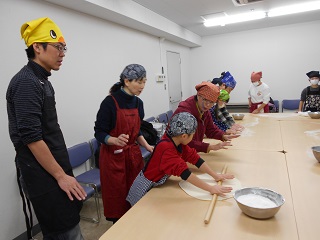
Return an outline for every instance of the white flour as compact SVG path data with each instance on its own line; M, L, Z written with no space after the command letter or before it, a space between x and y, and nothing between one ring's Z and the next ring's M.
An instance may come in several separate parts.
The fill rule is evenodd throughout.
M248 195L243 195L238 197L237 200L241 203L248 206L256 208L273 208L278 206L274 203L274 202L267 198L259 195L253 194L246 194Z

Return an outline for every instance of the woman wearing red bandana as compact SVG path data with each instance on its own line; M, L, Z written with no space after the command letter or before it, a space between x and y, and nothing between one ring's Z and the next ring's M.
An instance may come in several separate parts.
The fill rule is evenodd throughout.
M192 140L188 145L193 148L195 148L197 152L204 152L206 153L212 150L226 149L226 146L231 146L230 140L233 138L239 137L239 135L228 134L218 128L213 122L211 114L209 110L216 104L220 91L218 87L210 82L203 82L195 86L197 94L188 98L184 101L180 102L178 107L174 113L175 114L182 112L188 112L192 114L197 120L197 128ZM204 136L208 138L215 139L223 141L217 144L211 144L203 142Z
M251 77L251 83L248 93L248 98L250 110L250 113L256 114L259 113L269 113L269 106L268 104L270 100L270 90L269 86L261 81L262 76L262 72L252 72Z

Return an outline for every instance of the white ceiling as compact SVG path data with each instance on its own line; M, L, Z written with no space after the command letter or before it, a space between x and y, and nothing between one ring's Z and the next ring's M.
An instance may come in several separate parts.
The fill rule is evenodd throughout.
M260 2L250 4L243 6L235 6L232 0L132 0L135 2L164 17L200 36L206 36L227 33L247 30L261 28L298 23L310 21L320 20L320 11L315 11L279 17L269 18L248 22L227 25L223 27L220 26L207 28L203 26L203 20L201 16L217 13L224 12L229 15L247 12L251 11L253 9L256 11L267 11L272 8L285 6L291 4L303 3L310 0L264 0Z
M286 6L290 4L296 4L314 0L263 0L259 2L242 6L235 6L233 0L66 0L42 0L55 4L119 24L140 31L150 34L154 36L172 41L188 47L197 47L201 46L202 37L207 36L263 28L291 24L320 20L320 10L297 14L279 17L269 18L247 22L207 28L203 24L203 20L201 16L224 12L229 15L237 14L252 11L263 11L267 12L273 8ZM246 0L249 1L258 1L256 0Z

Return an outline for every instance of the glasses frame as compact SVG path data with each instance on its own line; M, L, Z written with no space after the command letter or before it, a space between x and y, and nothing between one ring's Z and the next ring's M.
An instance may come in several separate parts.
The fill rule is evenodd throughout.
M60 52L66 53L68 49L67 50L67 46L64 46L60 44L46 43L49 45L55 48Z
M203 103L208 106L215 106L216 102L213 102L205 98L200 95L197 95L202 98Z

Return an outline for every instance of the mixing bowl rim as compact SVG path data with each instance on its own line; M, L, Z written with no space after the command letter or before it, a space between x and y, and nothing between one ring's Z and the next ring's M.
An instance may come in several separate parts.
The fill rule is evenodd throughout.
M316 146L313 146L311 147L312 151L319 152L320 154L320 145ZM319 151L315 151L317 150L313 149L317 147L319 147Z
M251 209L266 210L275 209L280 207L285 203L285 199L282 194L279 193L271 189L260 187L243 187L245 188L238 189L233 193L233 197L237 203L247 207L253 208ZM244 190L245 189L252 189L265 190L270 191L278 195L280 195L282 200L280 205L279 206L276 202L277 206L276 207L264 208L260 208L249 206L238 201L235 195L236 195L236 193L242 190ZM243 196L242 194L241 196Z

